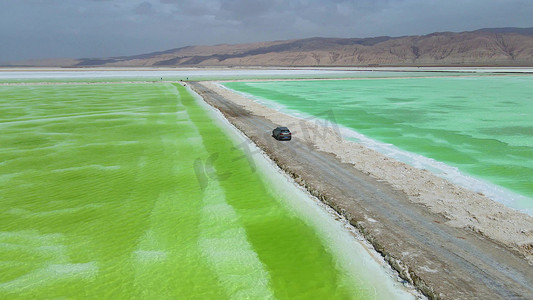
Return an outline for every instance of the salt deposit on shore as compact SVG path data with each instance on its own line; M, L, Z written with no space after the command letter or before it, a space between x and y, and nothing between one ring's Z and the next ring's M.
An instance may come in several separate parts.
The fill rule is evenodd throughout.
M301 187L289 176L283 173L275 163L268 159L266 155L251 141L225 118L223 114L206 103L192 89L188 91L198 96L198 103L211 112L213 118L223 129L227 130L228 134L237 144L242 146L253 161L253 165L261 171L272 192L278 195L286 205L317 231L318 235L325 240L329 251L334 254L336 258L349 275L352 281L347 284L369 288L373 288L379 286L379 290L375 290L371 292L376 299L386 299L390 298L399 299L421 299L425 298L415 288L403 282L398 275L357 231L357 230L332 209L321 202Z
M521 254L529 263L533 265L533 217L517 211L490 199L482 194L471 191L454 184L433 174L426 170L418 169L404 163L397 161L354 142L343 139L335 128L322 126L318 123L296 118L266 107L240 94L235 93L215 83L205 83L210 89L244 107L255 115L262 116L277 124L281 124L289 126L293 132L294 139L303 139L314 144L318 150L334 154L343 162L350 163L357 169L379 180L385 181L397 189L406 193L412 203L424 205L429 211L443 216L448 220L446 224L453 227L464 228L471 230L498 243L503 244Z

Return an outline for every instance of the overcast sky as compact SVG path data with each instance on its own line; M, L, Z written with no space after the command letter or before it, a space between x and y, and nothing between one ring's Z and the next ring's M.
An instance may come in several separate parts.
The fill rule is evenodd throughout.
M68 57L72 58L103 57L139 54L191 45L211 45L225 43L239 43L313 37L359 37L419 35L440 31L465 31L491 27L533 27L533 0L213 0L190 1L172 0L0 0L0 62L37 58Z

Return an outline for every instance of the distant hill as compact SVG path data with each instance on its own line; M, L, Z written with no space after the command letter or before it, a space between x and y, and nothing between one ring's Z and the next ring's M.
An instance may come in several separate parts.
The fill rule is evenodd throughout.
M211 46L192 46L133 56L101 58L87 58L75 60L64 60L61 66L72 67L98 66L107 67L163 67L186 66L352 66L533 66L533 28L487 28L474 31L457 33L449 32L441 32L420 36L357 38L314 38L230 45L226 44ZM46 61L39 63L35 61L28 65L46 65Z

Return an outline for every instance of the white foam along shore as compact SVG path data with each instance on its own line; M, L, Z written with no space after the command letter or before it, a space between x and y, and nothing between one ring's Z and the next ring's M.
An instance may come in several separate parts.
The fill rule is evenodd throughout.
M334 154L343 162L350 163L358 170L380 180L387 182L397 189L406 193L412 203L422 204L432 212L444 216L447 220L446 225L471 230L503 244L520 253L529 263L533 264L533 217L523 212L518 211L491 199L481 192L468 189L439 176L425 169L415 167L372 149L363 144L342 137L341 130L316 122L316 118L309 120L302 116L288 115L258 102L257 99L234 92L214 82L204 83L218 93L242 106L256 115L265 117L276 124L283 124L289 126L293 132L293 137L311 141L318 150ZM439 163L429 161L432 166Z
M374 299L401 299L424 298L414 287L407 285L373 248L358 232L349 222L298 185L291 177L286 174L273 162L247 137L236 128L217 110L207 104L193 91L189 87L188 91L196 97L198 103L208 110L220 127L224 129L239 148L243 149L251 163L260 171L267 187L283 201L285 205L297 215L301 217L303 221L315 229L330 252L347 274L348 285L368 288Z

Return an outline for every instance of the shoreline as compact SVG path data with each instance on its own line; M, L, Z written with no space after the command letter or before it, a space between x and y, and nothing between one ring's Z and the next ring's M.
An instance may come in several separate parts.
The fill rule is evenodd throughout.
M406 197L409 208L420 210L434 220L433 222L446 230L458 231L459 244L465 239L476 243L476 239L486 240L518 255L527 266L533 264L533 218L494 201L484 196L457 186L424 170L416 169L355 143L343 139L336 131L318 124L286 115L261 105L250 99L221 87L212 82L202 82L201 85L238 105L252 114L268 120L275 124L288 125L297 139L312 146L310 150L326 153L341 163L374 179L379 186L382 182ZM432 298L440 298L441 292L444 297L456 293L443 284L439 284L439 277L431 274L437 270L431 266L432 257L422 263L419 259L402 257L402 252L389 247L399 246L381 239L379 230L387 230L378 224L386 221L386 217L364 213L359 218L355 217L357 211L350 212L348 207L344 207L328 197L328 193L312 185L310 179L301 179L306 176L283 167L274 156L274 160L300 184L348 219L385 258L391 266L399 272L402 277L416 285L423 293ZM333 143L323 142L325 136L336 141ZM253 139L263 151L266 146ZM247 135L246 129L242 125L237 127ZM235 120L228 120L235 125Z
M321 237L325 241L330 252L335 254L343 269L354 278L358 278L362 282L354 282L357 285L370 279L368 275L372 273L372 279L380 278L380 296L389 293L388 297L394 297L401 299L406 296L416 299L426 299L423 295L411 284L402 279L396 270L394 270L363 236L358 229L348 222L345 218L332 208L323 202L295 181L290 175L285 172L259 147L228 120L221 111L206 103L203 98L187 85L188 91L197 97L197 101L209 111L220 125L226 128L234 141L240 145L246 142L245 151L254 167L264 173L265 181L272 186L272 191L284 198L284 203L302 217L307 217L304 222L315 228ZM332 223L341 230L333 234L327 229L333 227ZM360 261L356 262L350 260L351 255L356 255ZM368 272L363 276L359 275L362 267ZM287 183L289 187L284 187Z
M319 122L312 122L279 112L263 105L243 95L221 86L217 85L217 91L223 93L239 104L255 114L263 116L278 124L292 124L290 127L306 134L303 139L313 142L317 149L334 155L343 162L351 164L354 168L375 178L384 181L407 194L412 202L425 205L429 210L445 216L450 226L467 228L504 244L520 252L529 263L533 266L533 217L487 197L481 193L457 185L426 170L417 168L396 160L358 143L344 139L336 129L322 126ZM322 137L333 137L335 143L327 142L312 132L321 132ZM449 199L454 203L446 203Z
M127 81L131 78L135 82L141 82L146 80L135 80L135 78L142 78L149 77L159 82L161 78L174 79L166 82L176 82L180 79L193 78L193 81L204 81L211 80L224 81L226 76L226 81L252 80L268 80L273 77L278 77L270 80L340 80L344 79L355 80L362 80L370 78L353 75L363 73L420 73L412 78L430 77L475 76L525 76L533 74L533 67L445 67L261 67L185 67L173 68L163 67L159 68L149 67L126 67L114 68L110 67L72 68L37 67L0 67L0 85L25 83L29 84L48 83L54 84L58 81L75 79L69 82L85 82L94 78L122 78L122 81ZM369 79L400 79L411 78L411 76L387 76L383 77L373 77ZM459 75L437 75L433 73L456 73ZM131 76L131 71L137 74ZM424 73L433 75L422 75Z
M328 70L351 71L396 71L400 72L411 71L445 72L466 71L491 72L497 72L504 70L518 72L533 72L533 66L486 65L484 66L394 66L301 66L297 67L285 66L205 66L151 67L136 66L126 67L100 67L96 66L84 67L39 66L8 66L0 66L0 72L7 72L14 71L18 72L39 71L47 72L70 71L136 71L169 71L192 70L292 70L296 69L303 70Z
M492 77L518 77L533 76L533 72L508 72L495 73L473 72L457 72L457 75L416 76L401 76L379 77L352 77L348 76L330 77L324 77L320 76L314 77L296 77L292 78L288 77L270 78L247 78L235 79L217 80L217 82L252 82L259 81L263 82L274 81L325 81L348 80L388 80L403 79L446 78L455 78L459 77L463 78ZM114 84L137 83L143 84L158 83L202 82L211 81L209 80L197 79L188 81L180 80L160 80L156 78L153 80L127 80L124 78L116 77L122 79L117 81L88 81L92 78L81 78L71 81L63 81L65 78L51 78L48 80L36 81L32 78L23 78L12 81L4 81L0 80L0 86L51 85L64 85L87 84ZM418 73L424 73L429 71L418 71ZM402 71L390 71L393 72L404 72ZM362 71L365 72L373 72L371 71Z

